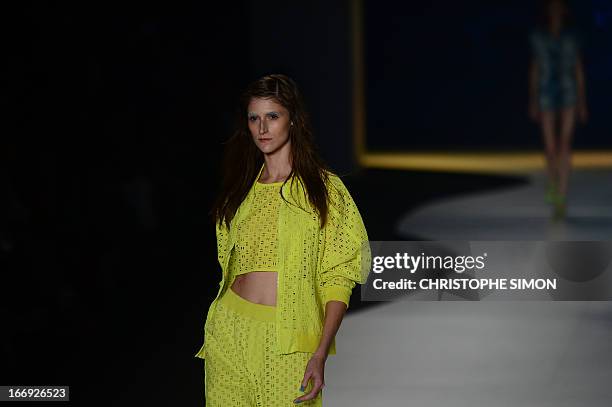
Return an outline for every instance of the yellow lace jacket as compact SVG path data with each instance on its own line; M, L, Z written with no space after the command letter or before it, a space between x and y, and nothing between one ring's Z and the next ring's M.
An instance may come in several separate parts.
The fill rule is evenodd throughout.
M276 329L280 355L298 351L313 352L317 349L322 333L326 303L332 300L341 301L348 306L351 293L355 285L365 283L370 269L371 255L367 233L358 209L344 184L337 175L330 173L328 187L329 202L328 219L324 228L320 228L320 219L308 201L302 184L298 179L288 180L283 187L283 196L298 207L282 202L279 210L278 223L278 256ZM249 192L237 211L228 230L224 223L216 226L218 259L222 273L219 291L208 311L207 322L213 315L217 301L228 287L227 274L229 260L236 240L234 225L241 221L251 208L254 186L254 182ZM205 343L194 357L205 358ZM335 337L330 346L329 355L336 354ZM253 238L257 238L258 230L252 230ZM255 181L256 182L263 169L263 164Z

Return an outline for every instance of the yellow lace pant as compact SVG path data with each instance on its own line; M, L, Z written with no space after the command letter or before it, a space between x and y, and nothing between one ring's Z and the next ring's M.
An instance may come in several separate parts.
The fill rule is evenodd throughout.
M265 407L306 406L322 406L322 390L315 399L297 404L293 401L298 397L308 393L313 386L310 382L304 393L299 390L311 354L303 352L281 355L276 353L275 313L277 307L253 303L244 299L228 288L224 294L218 301L215 312L205 326L205 387L206 407L236 407L257 406Z

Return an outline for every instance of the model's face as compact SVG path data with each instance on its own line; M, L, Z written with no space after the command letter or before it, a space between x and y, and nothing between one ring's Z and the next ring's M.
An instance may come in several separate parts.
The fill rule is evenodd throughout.
M562 17L565 15L565 7L563 2L556 0L558 1L553 1L549 2L548 7L548 11L549 17L553 18L557 18Z
M278 150L289 142L289 129L291 125L288 111L281 105L270 99L252 98L247 109L247 115L248 125L255 144L265 154L271 154Z

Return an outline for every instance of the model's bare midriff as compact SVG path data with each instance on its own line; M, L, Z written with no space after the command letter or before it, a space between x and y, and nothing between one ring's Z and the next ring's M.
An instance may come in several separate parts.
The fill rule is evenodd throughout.
M248 301L259 304L276 306L277 272L265 271L254 271L236 276L231 288L236 294Z

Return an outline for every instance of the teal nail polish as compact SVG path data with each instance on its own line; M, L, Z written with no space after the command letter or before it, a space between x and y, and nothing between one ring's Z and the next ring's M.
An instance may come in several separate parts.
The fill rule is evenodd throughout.
M295 400L294 403L296 404L301 403L301 400Z
M302 385L299 390L302 392L306 391L305 390L304 386Z

